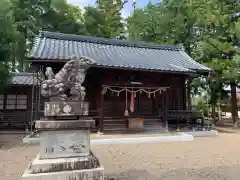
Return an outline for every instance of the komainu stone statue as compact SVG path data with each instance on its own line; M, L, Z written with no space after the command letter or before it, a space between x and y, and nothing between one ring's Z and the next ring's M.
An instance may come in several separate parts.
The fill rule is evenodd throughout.
M77 58L75 57L71 59L73 60L68 61L58 73L54 75L54 74L51 67L47 67L45 75L47 76L47 80L43 81L41 88L41 92L43 96L48 97L50 97L50 100L81 100L83 101L86 94L85 89L82 85L85 79L85 73L89 65L94 63L94 62L88 59L84 58ZM70 97L65 94L68 89L70 89Z
M45 102L44 111L44 116L35 121L35 127L40 134L40 152L24 172L22 176L22 180L55 180L53 179L62 180L104 180L104 168L98 159L91 150L90 143L90 130L95 127L95 120L91 117L88 116L89 106L88 102L84 100L85 94L85 89L82 85L84 81L86 69L87 69L89 64L94 63L84 58L74 58L66 63L62 69L56 75L49 66L46 70L47 79L43 83L41 88L43 96L50 97L49 101ZM65 92L70 89L70 95L68 94Z

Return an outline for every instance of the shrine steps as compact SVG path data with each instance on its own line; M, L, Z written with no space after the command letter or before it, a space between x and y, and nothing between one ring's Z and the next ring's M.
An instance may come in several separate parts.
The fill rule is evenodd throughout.
M124 119L104 119L104 132L123 132L127 130L127 123L126 119L122 118Z
M113 118L111 119L104 119L104 132L109 133L130 132L129 131L128 127L128 123L127 119L123 118L120 119L116 118L117 119ZM164 129L163 126L161 119L157 118L149 118L145 119L144 117L144 128L143 132L145 130L149 131L150 130L162 130Z

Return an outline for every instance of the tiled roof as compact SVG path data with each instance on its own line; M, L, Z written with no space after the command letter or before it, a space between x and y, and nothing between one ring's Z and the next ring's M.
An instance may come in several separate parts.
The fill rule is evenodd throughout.
M10 84L17 85L34 85L32 84L36 85L37 83L37 79L36 74L33 78L33 73L29 73L21 72L17 73L18 72L14 73L11 73L11 75ZM38 83L40 82L39 80Z
M189 72L197 70L202 71L209 71L209 68L198 63L188 56L181 47L173 46L151 44L142 42L136 43L124 40L110 39L66 34L49 32L43 31L35 40L35 44L28 57L31 61L48 61L69 60L73 56L81 57L82 56L87 57L94 60L96 66L124 68L138 69L157 70L166 71Z

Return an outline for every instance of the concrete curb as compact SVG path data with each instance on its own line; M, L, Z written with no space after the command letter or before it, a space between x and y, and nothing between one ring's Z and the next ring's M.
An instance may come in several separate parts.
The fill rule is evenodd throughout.
M178 135L168 136L164 136L146 137L126 138L122 138L106 139L95 139L91 140L91 145L111 144L125 144L140 143L144 143L163 142L184 142L193 141L193 136L188 134L180 134ZM28 135L24 138L23 139L23 143L26 144L31 144L31 145L40 143L40 138L30 138L30 135Z
M23 138L22 142L25 144L31 144L31 145L35 144L39 144L40 142L40 138L38 137L33 138L29 137L32 135L27 135L27 136Z
M141 143L145 143L162 142L184 142L193 141L193 136L191 135L186 134L182 134L180 135L170 136L166 136L146 137L128 138L123 138L105 139L97 139L91 140L91 145L95 145L110 144L126 144Z
M191 135L194 137L211 137L218 136L218 131L214 130L210 130L212 131L192 131L180 133L180 134L184 134Z

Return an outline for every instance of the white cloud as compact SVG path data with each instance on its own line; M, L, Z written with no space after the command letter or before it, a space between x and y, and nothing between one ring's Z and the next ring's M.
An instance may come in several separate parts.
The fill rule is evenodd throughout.
M76 5L74 6L84 7L88 5L94 5L95 4L95 0L68 0L66 1L70 4Z

